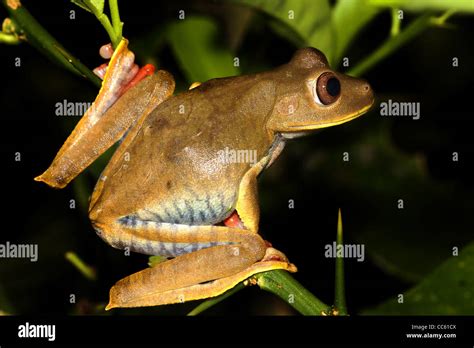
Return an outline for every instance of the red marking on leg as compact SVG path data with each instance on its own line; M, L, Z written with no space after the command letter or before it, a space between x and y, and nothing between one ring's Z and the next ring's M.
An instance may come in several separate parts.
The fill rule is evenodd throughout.
M134 86L143 79L148 76L152 76L155 71L155 67L151 64L145 64L147 65L143 66L131 80L127 85L125 85L121 91L121 94L123 94L129 89Z
M223 221L223 222L227 227L240 228L244 228L244 225L239 216L237 212L238 211L234 211L228 218Z
M264 240L265 244L267 248L272 247L272 246L271 242L270 242L266 240Z

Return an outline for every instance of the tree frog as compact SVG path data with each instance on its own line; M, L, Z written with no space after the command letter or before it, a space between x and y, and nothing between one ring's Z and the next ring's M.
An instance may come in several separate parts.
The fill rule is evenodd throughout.
M115 142L121 142L99 179L90 200L89 216L96 233L113 247L150 255L160 255L170 259L120 280L110 289L110 302L106 308L151 306L181 302L217 296L255 273L276 269L297 270L284 255L264 241L258 233L259 215L257 176L278 157L287 140L309 134L314 130L347 122L367 112L374 102L374 96L369 83L331 70L323 53L313 48L299 49L288 63L270 71L244 76L212 79L173 97L174 79L168 72L160 71L145 78L118 98L125 82L129 81L136 72L132 54L127 47L127 41L123 40L113 54L97 99L78 124L46 172L34 179L58 188L62 188Z

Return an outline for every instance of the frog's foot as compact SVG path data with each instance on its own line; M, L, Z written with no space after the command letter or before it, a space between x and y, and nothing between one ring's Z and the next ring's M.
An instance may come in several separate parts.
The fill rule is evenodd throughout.
M140 68L134 63L127 69L129 69L128 73L124 77L119 83L117 90L116 99L117 99L128 90L134 86L146 77L152 75L155 71L155 67L151 64L147 64ZM109 59L113 56L114 50L110 43L101 47L99 51L100 56L105 59ZM95 74L103 80L107 71L109 64L105 63L92 70Z
M124 75L124 77L119 83L119 87L117 87L118 92L117 95L117 99L129 89L135 85L140 81L147 76L151 76L155 71L155 67L151 64L147 64L140 69L137 64L133 63L128 69L128 73ZM104 45L100 48L99 53L103 59L111 59L113 55L114 51L111 43ZM109 65L108 63L104 63L98 67L93 70L94 74L103 79L105 78L106 72Z
M272 247L267 247L264 258L260 262L277 261L284 262L288 264L291 272L295 272L297 271L296 266L290 263L288 259L285 254L278 250Z

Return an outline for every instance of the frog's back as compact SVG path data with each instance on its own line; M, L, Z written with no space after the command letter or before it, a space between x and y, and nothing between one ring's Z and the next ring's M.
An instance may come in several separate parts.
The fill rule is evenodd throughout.
M102 193L101 201L108 202L107 193L115 195L113 201L130 202L124 206L114 207L116 214L130 220L136 217L140 219L189 224L213 224L221 221L229 215L234 209L240 182L243 176L253 164L265 155L272 141L266 132L265 125L266 114L270 112L262 107L265 103L269 109L274 101L262 100L262 88L251 79L227 78L212 80L195 89L172 97L155 109L146 119L134 139L125 150L128 156L118 160L107 174L108 190ZM271 99L271 91L263 91ZM255 91L259 94L256 98L251 91Z

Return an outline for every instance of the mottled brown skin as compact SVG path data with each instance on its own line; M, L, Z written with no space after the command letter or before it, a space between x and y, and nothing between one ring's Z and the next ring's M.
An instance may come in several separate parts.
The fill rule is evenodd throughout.
M174 85L171 81L163 82L163 77L150 77L129 91L104 114L104 118L116 117L118 125L124 119L135 118L135 122L102 174L91 199L90 218L98 234L112 246L152 255L158 254L174 258L132 275L118 282L111 290L109 308L159 305L216 296L252 274L272 269L295 270L283 254L267 246L258 233L259 211L257 193L257 176L278 156L284 145L285 139L303 135L313 130L346 122L366 112L373 103L373 93L365 81L335 73L340 82L341 90L339 98L329 106L316 103L312 86L322 73L331 71L323 54L315 49L307 48L297 51L290 63L271 71L253 75L210 80L191 90L162 101ZM218 153L226 148L237 150L256 150L257 163L223 163ZM245 228L216 226L234 211L238 213ZM105 134L114 132L106 129Z

